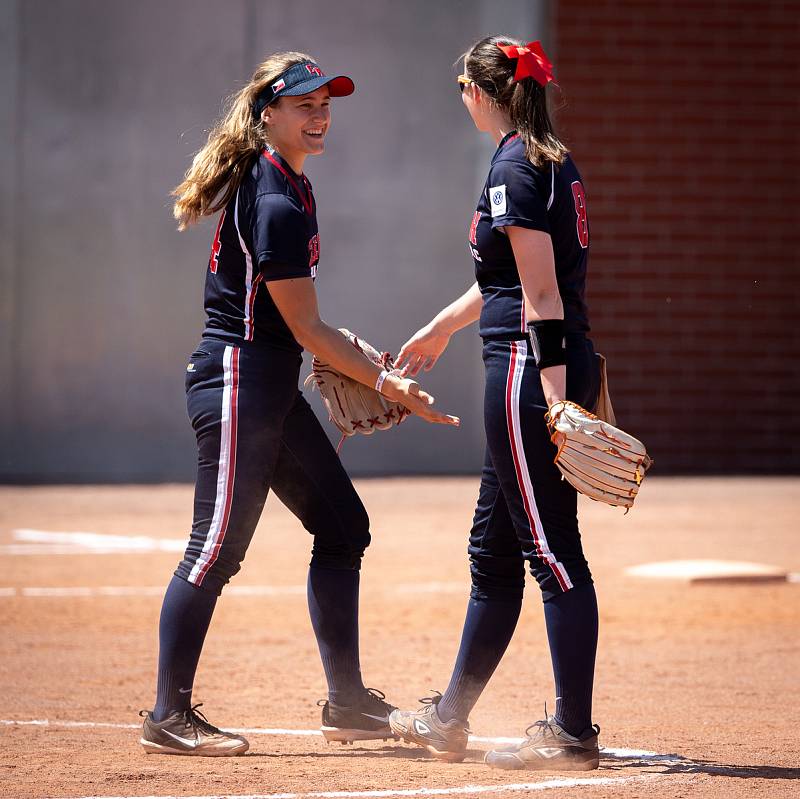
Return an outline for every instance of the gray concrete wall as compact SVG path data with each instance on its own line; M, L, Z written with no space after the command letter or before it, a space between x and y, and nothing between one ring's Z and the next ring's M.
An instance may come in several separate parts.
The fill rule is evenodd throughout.
M318 200L322 258L317 287L323 317L334 325L351 327L380 347L396 351L408 335L471 284L472 269L465 245L466 230L493 146L472 128L455 88L453 61L473 39L494 31L546 39L544 3L518 0L311 2L178 0L0 0L0 280L0 481L192 480L195 444L184 410L184 363L203 327L202 292L213 221L180 235L174 230L169 196L220 110L222 98L244 82L262 56L279 49L301 49L316 56L326 71L344 70L356 80L357 94L334 101L334 121L325 155L305 164ZM354 474L478 471L482 456L480 344L475 331L460 334L427 382L442 408L463 416L461 430L435 428L413 419L400 431L346 442L342 460Z

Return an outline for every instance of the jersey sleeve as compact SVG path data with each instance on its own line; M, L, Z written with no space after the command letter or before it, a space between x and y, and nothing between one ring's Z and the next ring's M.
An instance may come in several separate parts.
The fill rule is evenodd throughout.
M252 235L253 249L259 269L265 281L305 277L311 277L308 246L309 228L307 216L287 195L275 193L258 195L254 203L252 217Z
M493 229L504 226L514 226L550 232L550 227L547 214L547 203L550 197L542 197L539 175L531 164L517 161L501 160L492 165L487 182L488 201Z

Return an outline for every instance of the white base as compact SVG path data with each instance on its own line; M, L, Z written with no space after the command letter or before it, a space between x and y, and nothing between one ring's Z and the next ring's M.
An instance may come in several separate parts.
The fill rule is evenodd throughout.
M637 577L664 579L676 579L691 582L785 582L789 576L786 570L771 565L748 562L705 559L696 560L678 560L643 564L626 569L626 574Z

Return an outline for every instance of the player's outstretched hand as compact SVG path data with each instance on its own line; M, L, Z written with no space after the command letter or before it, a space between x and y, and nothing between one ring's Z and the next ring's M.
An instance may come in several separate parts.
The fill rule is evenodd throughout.
M390 375L383 384L382 393L393 401L401 404L414 414L428 422L457 426L461 425L458 417L442 413L433 408L434 398L422 389L417 382L398 375Z
M450 335L441 331L434 323L429 323L414 334L402 347L395 362L395 367L403 369L403 375L416 376L422 367L426 371L431 370L449 343Z

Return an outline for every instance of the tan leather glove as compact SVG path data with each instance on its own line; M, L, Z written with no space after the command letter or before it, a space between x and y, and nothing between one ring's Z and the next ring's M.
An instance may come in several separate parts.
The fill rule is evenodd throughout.
M399 424L410 414L404 406L391 401L374 389L356 381L314 357L312 361L312 372L304 382L304 386L312 385L317 387L331 419L346 438L358 433L369 435L376 430L385 430ZM351 344L376 364L389 371L394 368L389 353L379 353L375 348L345 328L339 330Z
M642 481L652 462L642 442L576 404L568 401L559 401L551 406L545 416L552 440L558 450L555 461L563 476L579 492L595 500L628 509L632 507Z

